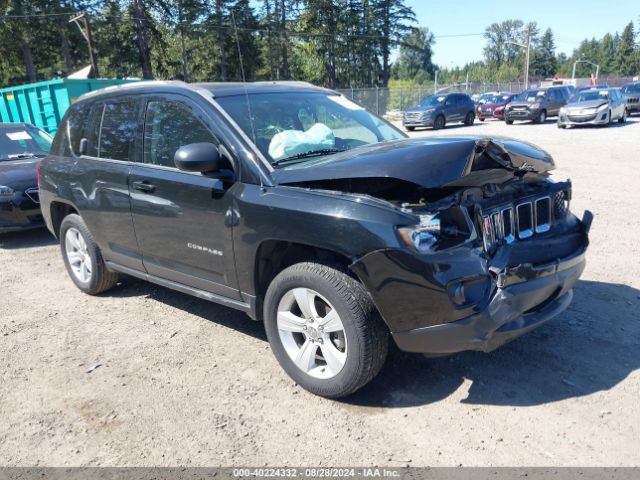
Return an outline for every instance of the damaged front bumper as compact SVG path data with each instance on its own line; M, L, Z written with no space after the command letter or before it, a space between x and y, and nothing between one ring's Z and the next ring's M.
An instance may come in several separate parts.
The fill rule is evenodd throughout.
M528 262L513 266L509 264L513 247L507 245L489 261L469 249L419 259L396 250L373 252L351 266L366 285L387 324L397 345L401 350L436 355L444 355L467 350L490 351L538 327L566 309L572 300L572 289L585 268L585 256L592 215L588 211L581 223L580 241L575 251L556 260L540 264ZM460 293L459 285L467 286L467 290ZM382 281L373 281L381 275L385 277Z

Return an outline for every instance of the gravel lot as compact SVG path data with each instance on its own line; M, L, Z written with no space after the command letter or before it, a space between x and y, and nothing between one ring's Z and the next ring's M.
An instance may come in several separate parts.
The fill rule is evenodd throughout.
M469 128L453 126L437 134L507 135L539 144L554 156L559 167L555 178L574 180L574 212L590 208L595 215L587 269L568 311L540 329L490 354L466 353L448 358L430 359L394 351L380 376L346 402L329 401L307 394L288 379L271 354L261 325L250 320L242 313L129 278L113 291L98 297L84 296L67 277L57 245L47 231L0 236L0 465L118 465L208 466L253 465L473 465L477 466L640 465L640 191L639 184L640 116L625 125L560 131L555 124L510 126L489 120ZM418 131L415 136L431 136L437 132Z

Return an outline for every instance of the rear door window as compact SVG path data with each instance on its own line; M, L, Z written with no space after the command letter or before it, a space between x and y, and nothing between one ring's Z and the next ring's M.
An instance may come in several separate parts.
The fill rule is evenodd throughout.
M100 118L100 127L97 144L97 156L101 158L125 161L129 161L132 157L134 152L135 140L138 122L138 109L139 103L134 100L119 100L121 101L105 102L102 110L99 114Z

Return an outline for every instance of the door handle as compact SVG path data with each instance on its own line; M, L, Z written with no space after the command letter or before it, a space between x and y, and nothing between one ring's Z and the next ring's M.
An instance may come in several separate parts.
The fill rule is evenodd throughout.
M151 193L155 191L156 187L145 180L146 181L136 181L132 183L133 188L140 191L144 192Z

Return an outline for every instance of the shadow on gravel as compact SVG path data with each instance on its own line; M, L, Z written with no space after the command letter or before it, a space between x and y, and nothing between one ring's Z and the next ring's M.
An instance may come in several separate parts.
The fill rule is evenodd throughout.
M37 229L20 232L15 232L0 234L0 249L17 249L39 247L47 246L57 244L57 240L45 227Z
M444 399L461 388L469 390L462 403L513 406L532 406L591 394L610 389L640 367L640 291L628 286L581 280L576 287L574 301L567 311L540 328L491 353L467 352L444 358L426 358L420 355L406 354L393 348L381 373L367 386L346 400L350 404L369 407L398 408L427 404Z
M114 289L104 294L106 296L123 298L144 296L215 323L235 330L239 332L267 342L266 334L262 322L253 321L243 312L205 300L131 277L123 276L120 284Z
M568 310L540 328L490 353L466 352L443 358L426 358L420 355L400 352L392 342L387 361L381 372L369 385L342 401L355 406L382 408L401 408L427 404L442 400L462 388L469 389L462 403L513 406L532 406L590 394L612 388L640 367L640 290L623 285L581 280L576 286L574 300ZM250 320L244 313L162 287L124 276L122 284L106 295L117 297L145 296L266 342L263 323Z

